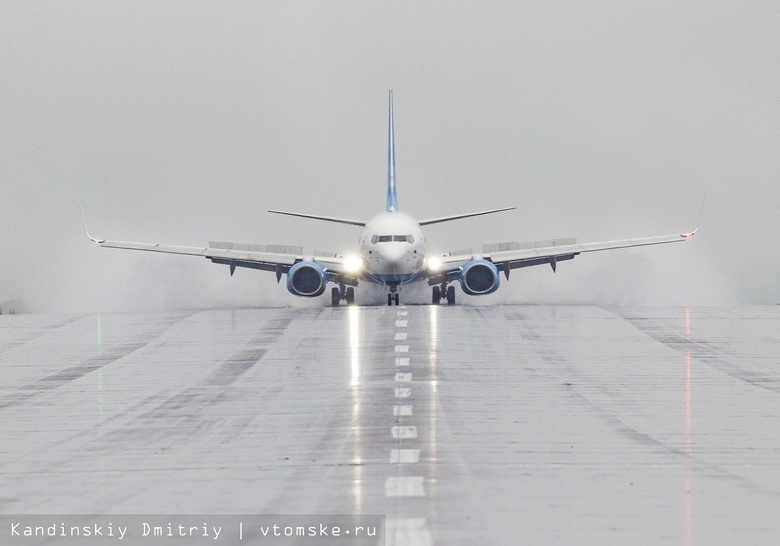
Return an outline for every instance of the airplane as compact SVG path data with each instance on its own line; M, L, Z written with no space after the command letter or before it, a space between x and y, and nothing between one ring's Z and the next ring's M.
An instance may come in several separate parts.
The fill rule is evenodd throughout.
M399 210L396 183L395 143L393 95L390 89L388 113L388 163L386 209L367 220L360 220L274 210L267 211L277 214L357 226L363 228L359 240L359 254L343 255L303 254L303 247L289 246L210 242L208 247L193 247L114 241L94 238L88 232L82 207L85 230L92 241L101 247L125 249L205 257L215 263L229 266L230 276L240 267L274 272L278 283L285 274L287 291L297 296L311 298L323 295L329 283L334 285L331 289L331 305L338 306L343 300L348 305L355 305L355 287L361 282L379 284L387 290L387 305L399 305L399 291L401 286L417 282L427 282L432 288L431 304L456 304L455 284L459 284L465 294L478 296L492 293L499 289L502 273L508 281L512 269L547 264L556 272L558 262L570 260L582 253L686 241L694 235L699 227L688 233L631 239L577 244L576 239L560 239L522 243L517 242L484 245L482 254L469 251L439 255L426 253L427 240L421 228L428 225L513 210L516 206L418 220Z

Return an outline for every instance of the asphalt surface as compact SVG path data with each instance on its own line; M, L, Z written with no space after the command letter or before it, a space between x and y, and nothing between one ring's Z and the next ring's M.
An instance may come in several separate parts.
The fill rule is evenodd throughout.
M607 309L581 306L405 307L213 310L163 313L0 317L0 514L383 514L386 544L779 544L780 520L780 307Z

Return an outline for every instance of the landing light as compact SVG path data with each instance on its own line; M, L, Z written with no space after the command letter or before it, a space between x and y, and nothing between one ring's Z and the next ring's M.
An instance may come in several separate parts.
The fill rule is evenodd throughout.
M426 266L429 271L437 271L441 268L442 263L441 259L435 256L428 257Z
M358 256L353 255L345 256L344 263L344 267L347 273L356 273L363 268L363 263L362 259Z

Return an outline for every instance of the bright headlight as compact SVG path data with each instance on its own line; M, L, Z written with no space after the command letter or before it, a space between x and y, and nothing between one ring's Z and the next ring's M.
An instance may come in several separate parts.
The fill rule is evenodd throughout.
M441 267L442 263L441 259L435 256L431 256L427 260L426 266L429 271L438 271Z
M363 267L363 260L358 256L353 255L345 256L344 263L344 267L347 273L356 273L360 271Z

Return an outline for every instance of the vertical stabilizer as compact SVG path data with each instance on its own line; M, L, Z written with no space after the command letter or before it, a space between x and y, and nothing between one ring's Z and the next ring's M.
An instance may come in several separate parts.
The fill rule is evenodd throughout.
M396 169L395 160L394 137L393 97L392 89L389 93L388 146L388 168L387 191L387 200L386 211L394 211L398 210L398 206L396 188Z

